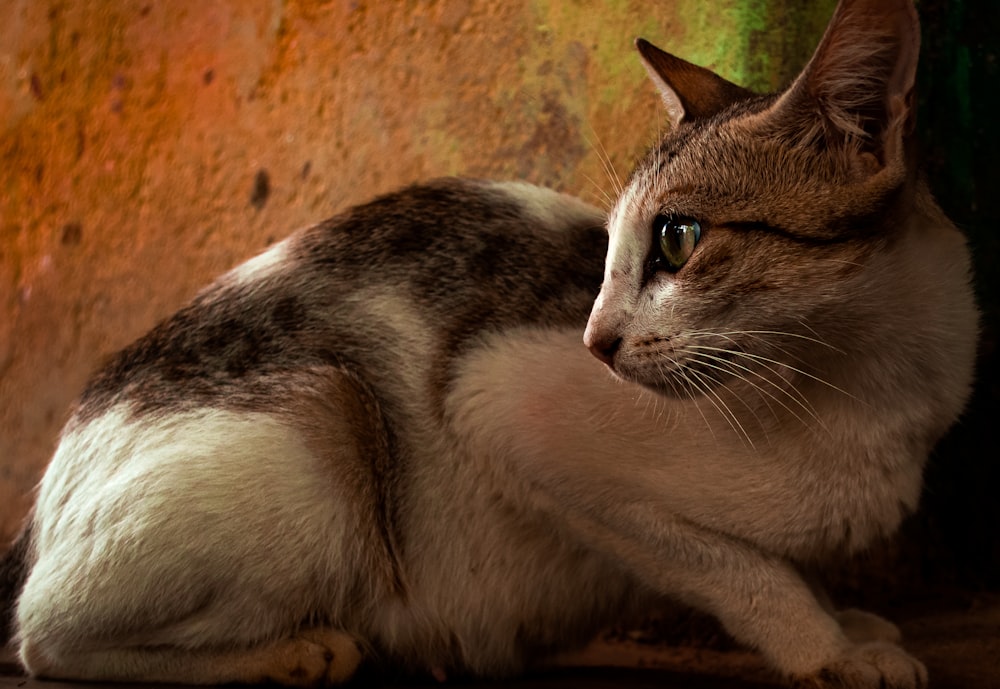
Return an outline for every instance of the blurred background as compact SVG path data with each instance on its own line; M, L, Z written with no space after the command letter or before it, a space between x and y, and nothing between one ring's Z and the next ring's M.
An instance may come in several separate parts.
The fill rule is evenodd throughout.
M452 174L535 181L607 206L618 178L665 127L665 119L631 45L637 35L755 90L777 90L795 76L818 41L836 2L787 0L605 0L433 0L380 3L355 0L102 0L7 0L0 4L0 541L12 538L31 506L32 494L74 397L99 362L174 310L213 277L300 227L406 183ZM919 127L928 177L945 211L965 230L974 249L983 326L977 390L966 417L940 447L928 468L924 506L897 538L826 574L842 595L875 606L1000 591L999 373L997 349L1000 259L997 114L1000 5L993 0L921 0L923 46Z

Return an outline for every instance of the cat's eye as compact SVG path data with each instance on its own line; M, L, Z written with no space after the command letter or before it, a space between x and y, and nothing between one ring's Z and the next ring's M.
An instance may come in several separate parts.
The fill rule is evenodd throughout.
M654 219L653 228L658 242L664 268L671 272L676 272L688 261L701 237L701 228L699 223L691 217L659 215Z

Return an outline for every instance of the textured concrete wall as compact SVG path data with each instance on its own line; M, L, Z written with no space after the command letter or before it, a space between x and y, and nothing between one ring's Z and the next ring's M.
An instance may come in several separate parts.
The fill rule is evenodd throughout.
M30 490L42 470L73 398L99 362L176 308L206 281L298 227L323 218L345 206L412 181L451 174L530 180L570 191L603 205L635 157L663 125L656 97L632 51L632 38L643 36L761 89L776 86L801 65L820 32L833 2L825 2L805 20L799 10L767 26L767 2L609 2L453 0L367 3L353 0L71 1L19 0L0 4L0 538L10 536L30 504Z

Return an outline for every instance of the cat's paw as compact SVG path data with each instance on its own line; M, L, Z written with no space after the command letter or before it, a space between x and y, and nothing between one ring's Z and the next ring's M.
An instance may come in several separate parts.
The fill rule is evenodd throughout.
M861 610L852 608L836 612L835 616L845 635L852 642L858 644L880 641L891 643L899 643L902 638L899 628L894 624L877 615Z
M329 659L325 675L325 684L342 684L351 678L355 673L362 660L362 654L354 637L343 632L322 628L303 631L298 636L320 646L327 650Z
M266 681L284 686L297 687L321 687L345 683L353 674L361 661L361 654L353 638L342 632L323 629L303 631L294 637L279 642L273 646L267 666L264 672Z
M796 689L927 689L928 675L925 666L896 645L880 641L854 645L813 675L796 679L795 684Z

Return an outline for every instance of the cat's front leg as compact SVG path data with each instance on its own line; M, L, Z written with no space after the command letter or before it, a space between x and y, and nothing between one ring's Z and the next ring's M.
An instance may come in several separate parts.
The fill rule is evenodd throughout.
M868 642L853 645L818 671L796 679L796 689L849 689L858 688L901 689L922 688L928 686L928 676L925 666L896 645L886 642Z
M896 625L873 613L853 608L831 611L852 646L843 654L818 672L799 679L797 686L801 689L881 686L892 687L926 687L928 683L927 671L924 665L908 654L898 645L902 639L902 634ZM900 678L897 682L891 678Z
M703 528L650 506L605 507L589 505L577 511L562 510L567 526L575 535L625 563L638 576L655 589L714 614L736 639L758 650L770 664L797 687L847 687L851 689L922 689L927 686L927 672L922 664L884 636L890 636L894 626L870 614L854 612L830 613L800 574L788 561L757 549L743 541ZM885 623L875 630L870 623L873 618Z

